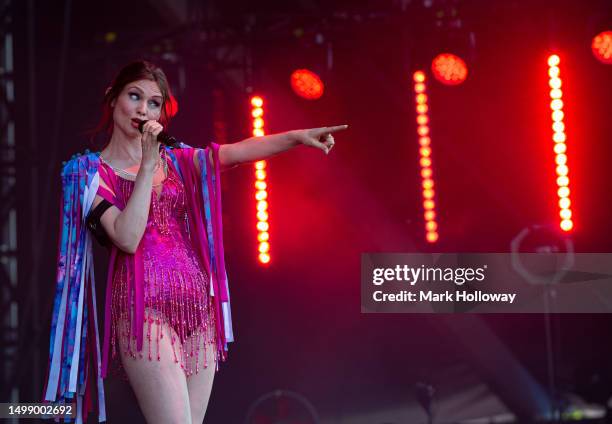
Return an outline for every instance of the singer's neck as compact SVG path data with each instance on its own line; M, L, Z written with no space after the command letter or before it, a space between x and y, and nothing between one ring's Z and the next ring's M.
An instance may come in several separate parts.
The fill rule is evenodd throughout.
M110 161L115 165L123 169L140 164L142 159L142 148L140 139L140 135L135 138L128 138L115 129L107 146L101 153L105 160Z

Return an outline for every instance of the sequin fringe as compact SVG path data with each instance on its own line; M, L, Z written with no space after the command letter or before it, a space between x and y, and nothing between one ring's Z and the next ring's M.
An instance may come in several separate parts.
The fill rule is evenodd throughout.
M118 349L122 349L124 354L135 359L161 360L160 340L169 333L174 362L180 365L187 377L199 372L201 366L205 368L209 366L206 359L208 349L214 349L214 366L218 369L218 362L224 360L216 347L216 323L213 299L209 295L209 279L195 257L195 252L178 243L171 243L179 251L182 261L178 271L146 250L143 254L145 307L142 351L138 352L136 348L136 336L132 334L133 304L129 287L126 256L120 254L113 279L112 296L111 356L113 364L111 370L126 380L127 376L120 362L114 364L118 356ZM181 181L170 171L164 184L175 188L167 197L163 186L159 194L153 190L147 232L150 224L154 225L160 236L167 240L181 235L172 233L179 227L189 237L187 215L184 209L185 193ZM130 197L134 182L119 177L119 188L124 199Z
M124 264L114 280L112 304L112 359L117 358L118 348L123 348L123 353L135 359L146 357L150 360L161 360L159 343L166 333L170 335L174 363L179 363L187 377L199 372L200 366L207 367L207 350L213 348L215 353L215 369L219 360L216 347L216 330L214 316L214 304L207 291L208 284L201 278L186 277L175 271L156 272L152 269L145 270L145 306L143 351L136 351L136 338L132 331L131 321L133 316L131 297L128 291L127 268Z

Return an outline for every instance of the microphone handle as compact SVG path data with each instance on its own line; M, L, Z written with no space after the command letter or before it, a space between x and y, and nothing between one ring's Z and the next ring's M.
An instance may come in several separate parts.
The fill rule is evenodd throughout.
M157 135L157 140L163 144L170 147L176 148L180 148L180 142L177 141L176 138L170 135L163 131Z
M177 148L181 148L181 143L174 137L170 135L164 131L161 131L157 136L157 140L163 144L169 147ZM141 120L138 126L139 131L143 134L143 127L146 120Z

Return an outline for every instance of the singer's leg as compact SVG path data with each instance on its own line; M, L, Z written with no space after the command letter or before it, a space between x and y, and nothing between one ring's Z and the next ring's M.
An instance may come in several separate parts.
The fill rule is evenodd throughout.
M175 344L180 342L175 331L166 324L156 325L151 325L151 341L147 338L148 324L144 323L144 331L143 350L137 353L134 342L131 349L136 353L136 359L124 353L126 346L122 345L120 350L122 363L144 416L148 424L180 424L191 424L191 414L185 373L179 363L175 363L171 337L175 336ZM159 342L160 360L157 360L157 342ZM149 360L149 343L151 343L152 360ZM177 352L179 352L178 346L174 346Z
M215 372L216 363L215 365L216 345L214 344L206 344L206 367L203 367L203 363L202 359L203 351L200 350L200 356L198 361L199 365L199 372L191 374L187 379L187 383L192 420L192 424L201 424L204 419L211 393ZM186 351L189 352L191 347L190 343L194 343L197 338L187 339L185 346ZM190 357L191 362L191 366L195 368L195 358ZM204 338L199 342L201 349L203 348Z

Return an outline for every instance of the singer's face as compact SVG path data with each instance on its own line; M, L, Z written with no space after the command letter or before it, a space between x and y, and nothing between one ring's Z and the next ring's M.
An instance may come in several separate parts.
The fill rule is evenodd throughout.
M130 138L139 137L138 124L133 119L148 120L159 120L161 114L163 97L159 88L156 82L148 80L139 80L127 84L114 102L113 109L113 118L115 129L120 131Z

